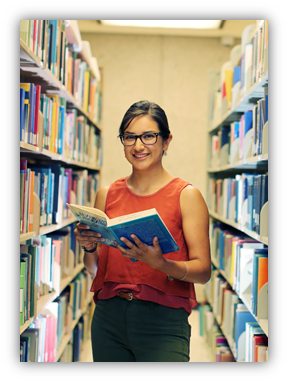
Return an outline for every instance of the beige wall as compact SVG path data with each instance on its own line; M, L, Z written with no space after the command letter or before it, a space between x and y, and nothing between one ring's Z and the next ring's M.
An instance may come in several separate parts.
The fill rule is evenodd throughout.
M163 158L164 167L169 172L190 182L200 190L205 198L206 188L206 162L207 116L208 102L207 98L208 86L208 69L213 68L219 69L223 63L229 59L231 47L224 47L218 38L186 37L113 34L95 34L81 33L82 39L90 42L92 53L98 60L98 65L103 68L103 96L102 133L104 141L102 179L101 184L106 185L117 179L130 173L130 166L124 157L122 145L117 137L119 125L125 112L131 104L142 99L146 99L158 103L166 112L172 133L174 137L170 145L167 156Z

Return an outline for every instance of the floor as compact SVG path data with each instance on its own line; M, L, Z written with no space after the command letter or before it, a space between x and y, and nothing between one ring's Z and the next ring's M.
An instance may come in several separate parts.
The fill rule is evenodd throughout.
M189 317L189 322L192 328L191 334L190 349L190 362L210 362L210 354L209 349L205 342L204 338L199 335L199 313L197 309L192 311L192 313ZM87 341L87 345L85 348L81 362L93 362L92 355L92 351L90 341Z

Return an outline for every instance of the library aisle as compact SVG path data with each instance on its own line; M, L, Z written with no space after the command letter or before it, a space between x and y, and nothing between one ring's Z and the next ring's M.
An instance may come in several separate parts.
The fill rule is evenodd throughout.
M204 338L199 335L200 331L199 330L199 312L197 309L192 311L192 313L189 317L189 322L192 328L191 332L190 349L190 362L210 362L209 349L206 342ZM90 340L88 340L85 348L81 362L93 362L91 344Z

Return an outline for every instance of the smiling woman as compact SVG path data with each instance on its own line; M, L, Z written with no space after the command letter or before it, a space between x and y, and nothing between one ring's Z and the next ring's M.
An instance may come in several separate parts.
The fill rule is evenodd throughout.
M91 329L92 348L94 361L106 361L185 362L189 361L190 326L188 320L191 311L197 304L194 283L205 284L210 278L211 268L208 230L208 211L201 193L189 183L167 172L164 168L162 162L163 153L167 151L172 140L172 136L164 110L156 104L148 101L141 101L132 105L124 115L119 131L119 137L124 147L125 156L131 165L133 170L129 176L117 180L109 186L101 188L96 195L95 207L103 211L111 218L149 209L155 207L177 244L180 250L163 255L157 237L153 237L153 245L147 245L140 241L135 235L131 235L131 241L121 237L126 246L109 247L101 244L101 237L86 226L78 223L74 232L79 243L85 248L84 263L90 274L95 277L91 289L94 293L95 309Z

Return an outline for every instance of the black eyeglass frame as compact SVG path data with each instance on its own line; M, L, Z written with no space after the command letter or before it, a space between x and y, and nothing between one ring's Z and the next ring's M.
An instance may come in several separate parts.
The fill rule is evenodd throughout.
M163 136L163 133L159 132L151 132L149 133L144 133L140 135L137 135L129 134L131 137L132 135L135 140L133 144L126 145L128 144L124 144L124 139L123 139L125 134L120 134L119 133L118 138L120 138L121 142L124 146L133 146L135 145L138 138L139 138L141 142L145 145L152 145L156 144L157 140L158 140L158 136ZM144 135L149 135L147 134L152 134L156 136L156 139L154 143L152 143L148 144L143 142L142 137Z

